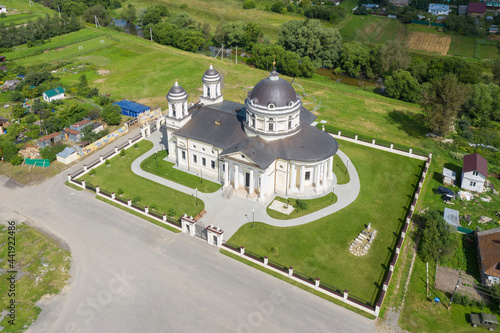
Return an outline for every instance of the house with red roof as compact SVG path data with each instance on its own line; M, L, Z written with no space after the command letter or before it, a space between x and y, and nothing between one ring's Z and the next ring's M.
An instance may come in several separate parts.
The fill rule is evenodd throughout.
M500 228L496 228L488 230L477 232L476 237L478 249L478 253L479 265L483 284L486 286L490 286L496 284L500 281Z
M474 17L478 17L483 18L485 15L487 4L485 3L478 3L470 2L468 6L468 15Z
M462 177L462 181L461 188L467 190L482 193L485 189L485 185L486 179L488 175L487 165L487 161L483 157L476 153L468 155L465 155L463 161Z

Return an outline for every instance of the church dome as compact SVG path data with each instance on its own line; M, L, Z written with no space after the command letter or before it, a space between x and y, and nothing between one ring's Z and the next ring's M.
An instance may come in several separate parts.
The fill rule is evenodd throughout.
M176 80L174 85L169 91L166 97L169 102L175 102L187 100L188 96L184 88L178 84L177 80Z
M210 65L209 69L205 72L202 78L202 81L206 83L217 82L221 81L221 77L219 73L214 69L212 65Z
M280 78L277 72L273 70L268 78L263 79L254 87L249 96L250 102L256 105L267 107L271 104L278 108L290 106L291 103L295 104L300 97L297 94L295 90L290 83L285 80Z

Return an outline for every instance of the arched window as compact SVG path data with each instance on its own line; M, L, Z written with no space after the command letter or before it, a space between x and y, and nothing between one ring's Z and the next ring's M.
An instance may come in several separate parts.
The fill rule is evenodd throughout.
M269 123L268 125L269 131L274 131L274 119L272 118L269 119Z
M170 105L172 106L172 109L173 117L176 117L176 105L174 104Z

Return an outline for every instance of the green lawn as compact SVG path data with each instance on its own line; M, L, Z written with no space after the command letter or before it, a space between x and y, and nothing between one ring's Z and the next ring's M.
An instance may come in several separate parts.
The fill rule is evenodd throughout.
M167 151L161 151L156 154L149 157L141 163L141 169L156 175L194 189L197 188L199 192L207 193L211 193L215 192L221 188L221 185L202 178L200 177L174 168L175 164L164 160L167 156Z
M46 14L53 15L57 13L51 9L40 4L34 1L34 6L30 7L29 2L25 0L2 0L1 4L7 7L8 15L4 18L0 18L0 24L8 25L13 24L18 25L26 22L30 20L35 20L40 17L45 17Z
M337 202L337 196L331 193L330 193L322 197L314 199L300 199L300 201L305 203L307 209L300 209L297 205L297 199L291 198L287 199L281 197L277 197L274 199L281 202L285 205L290 205L296 208L288 215L284 214L269 208L270 204L267 209L267 214L273 218L286 220L295 218L309 214L331 205Z
M350 177L346 166L338 155L334 155L333 164L333 171L337 179L337 184L339 185L346 184L350 181Z
M356 201L349 206L334 214L301 226L286 228L273 227L260 223L255 223L255 229L249 224L244 225L231 237L230 242L263 256L267 255L273 260L286 266L291 265L298 271L313 277L320 277L322 281L341 290L348 289L350 293L369 302L374 302L378 295L392 256L392 250L396 245L411 196L418 181L422 165L420 161L347 142L341 141L342 149L356 166L361 182L361 191ZM358 258L348 252L348 247L369 222L377 231L377 236L367 256ZM279 255L271 254L272 246ZM393 172L396 165L398 172Z
M462 36L452 35L451 40L450 47L447 54L452 55L464 57L473 58L475 53L475 42L474 38Z
M70 276L70 252L61 248L60 244L54 239L23 223L16 223L15 244L14 269L10 268L8 260L13 259L8 254L8 230L6 226L0 226L0 234L1 242L0 259L2 272L0 276L2 283L0 283L0 307L5 310L11 299L15 299L16 309L16 315L15 326L8 323L9 317L5 316L0 323L3 328L2 332L24 332L38 317L42 310L35 304L45 295L57 295L67 283ZM11 297L8 294L10 284L8 280L10 270L17 270L17 278L15 284L15 296Z
M139 149L132 148L127 150L124 158L118 155L110 160L110 167L103 165L95 169L96 173L94 176L87 174L82 177L86 182L100 187L100 188L109 192L117 192L121 188L124 192L122 198L131 199L138 196L142 197L139 204L143 206L151 206L156 205L160 214L167 213L169 209L173 208L176 212L174 219L177 220L185 213L191 216L196 216L200 211L204 209L204 202L198 199L198 203L196 206L196 199L192 196L164 186L134 174L131 169L131 163L137 158L152 148L153 144L148 141L142 141L138 143Z

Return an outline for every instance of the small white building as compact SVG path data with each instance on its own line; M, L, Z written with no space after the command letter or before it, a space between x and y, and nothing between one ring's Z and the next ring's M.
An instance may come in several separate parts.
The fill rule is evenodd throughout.
M478 192L483 192L485 188L484 187L485 182L488 175L487 166L487 161L483 157L476 153L464 156L462 174L462 181L461 188L466 190Z
M0 13L7 13L7 7L3 5L0 5Z
M58 162L60 162L64 164L68 164L74 161L78 158L78 156L75 149L68 147L65 148L65 149L57 154L56 153L56 158Z
M449 186L454 186L456 183L456 173L453 171L444 167L442 175L443 175L443 184Z
M428 13L437 16L443 15L445 16L449 15L450 9L449 10L449 5L439 4L429 4L429 6Z
M55 100L61 99L65 97L65 92L64 88L60 87L58 87L44 92L43 95L43 99L47 102L51 102Z

